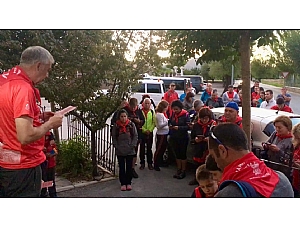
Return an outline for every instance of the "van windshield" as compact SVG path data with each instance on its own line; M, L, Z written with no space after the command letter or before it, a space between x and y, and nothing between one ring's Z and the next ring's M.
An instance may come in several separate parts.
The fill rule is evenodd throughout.
M164 80L164 84L165 90L168 90L169 89L169 85L172 83L175 83L176 87L175 91L176 90L185 90L185 88L190 86L189 81L183 80L166 80L162 78L163 82Z

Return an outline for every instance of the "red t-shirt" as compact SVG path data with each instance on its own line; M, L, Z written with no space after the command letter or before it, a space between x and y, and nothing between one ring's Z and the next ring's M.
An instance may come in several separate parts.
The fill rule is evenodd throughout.
M281 111L290 112L288 113L293 113L292 109L288 106L287 105L283 105L285 106L281 109L280 110ZM270 108L273 110L279 110L279 107L276 105Z
M165 92L164 96L164 100L166 100L169 104L170 107L171 105L171 104L174 100L178 100L179 99L178 94L176 91L168 90L170 91Z
M32 143L25 145L21 145L17 138L15 119L23 116L27 116L33 119L33 126L38 128L42 123L39 117L40 113L40 109L37 102L40 102L40 96L38 91L25 73L19 66L16 66L7 73L0 75L0 137L3 144L3 148L0 152L0 166L9 169L19 169L36 167L43 162L46 158L43 152L44 142L44 137Z

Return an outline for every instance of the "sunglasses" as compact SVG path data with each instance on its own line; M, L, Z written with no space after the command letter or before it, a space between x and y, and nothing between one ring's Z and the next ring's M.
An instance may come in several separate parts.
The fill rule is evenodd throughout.
M228 152L228 148L214 135L213 130L215 126L216 125L214 125L210 127L210 135L219 145L223 145Z

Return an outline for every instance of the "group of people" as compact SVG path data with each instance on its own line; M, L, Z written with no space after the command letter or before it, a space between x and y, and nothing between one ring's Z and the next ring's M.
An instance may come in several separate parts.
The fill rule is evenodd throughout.
M291 198L295 196L294 190L287 176L280 171L269 167L249 150L247 137L244 131L238 125L230 123L223 123L212 128L208 138L209 144L209 153L204 164L197 168L196 173L196 178L199 185L192 193L192 197L198 198L219 197L276 197ZM295 144L297 148L299 145L298 139L299 134L294 134ZM299 131L300 124L297 127ZM297 162L299 166L299 158Z
M175 91L176 85L171 82L170 87L156 108L149 95L145 94L140 102L135 98L130 98L129 101L123 100L119 110L115 112L111 120L112 130L111 132L113 144L115 148L119 166L119 178L122 191L128 190L132 190L132 178L138 178L137 172L135 171L138 151L139 148L140 170L144 170L146 162L149 170L161 171L160 167L164 166L163 156L168 146L175 157L176 161L177 170L173 177L178 179L182 179L186 177L187 158L187 148L190 143L194 153L193 158L195 165L195 169L206 161L205 159L208 153L208 136L210 132L210 128L218 122L231 122L242 126L242 120L238 113L239 109L238 105L234 102L228 102L225 109L225 113L223 117L219 119L214 119L214 115L209 107L205 106L201 100L192 100L192 106L186 109L188 100L193 97L188 89L182 102ZM152 149L154 138L156 138L156 149L153 156ZM193 185L197 184L195 178L189 183ZM155 136L153 133L155 128L157 129ZM192 131L190 137L188 131Z
M259 86L259 81L255 81L254 85L251 89L251 105L252 107L256 107L270 109L288 112L292 113L293 112L291 108L290 107L291 98L291 94L287 92L287 88L286 87L282 87L281 89L281 93L277 95L275 100L273 90L269 89L268 90L264 90L264 88Z
M119 178L122 191L132 190L132 177L138 178L135 168L139 146L140 150L140 170L144 170L146 162L149 170L159 171L163 163L163 155L169 144L176 157L177 170L173 177L181 180L186 176L187 154L187 147L189 143L193 146L195 164L197 168L195 179L199 185L194 191L195 197L244 197L249 194L261 197L293 197L299 190L299 171L295 169L291 170L291 165L295 168L300 168L300 124L293 126L289 118L280 115L274 122L276 130L264 144L265 151L261 155L270 162L265 163L249 151L247 138L242 128L242 120L239 114L239 106L234 100L235 95L229 94L226 102L224 115L219 119L214 119L209 101L193 100L193 96L187 92L182 103L175 90L175 84L170 83L170 88L157 106L153 102L149 96L145 95L139 104L137 99L123 100L121 109L117 111L112 119L112 137L119 165ZM57 151L51 130L59 128L62 124L63 114L41 111L41 100L39 91L35 86L47 77L54 61L53 57L45 48L38 46L26 48L22 53L19 65L0 75L0 85L1 89L0 102L0 197L43 197L47 196L56 197L55 182L55 158ZM153 156L152 149L155 127L156 131L156 149ZM285 101L289 102L288 95L282 95ZM210 101L218 101L219 97L215 96ZM52 183L43 187L43 181ZM187 133L191 129L191 138ZM192 99L192 108L190 104Z

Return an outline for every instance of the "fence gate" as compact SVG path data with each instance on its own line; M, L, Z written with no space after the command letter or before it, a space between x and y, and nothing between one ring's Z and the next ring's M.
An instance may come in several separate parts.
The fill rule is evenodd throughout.
M116 160L115 149L112 144L111 131L111 125L107 124L103 129L97 131L96 136L96 151L97 163L112 174L115 175L116 171ZM90 146L91 144L91 137L90 132L84 124L80 121L76 119L76 117L70 115L65 118L62 126L60 130L60 138L69 140L77 136L81 136L85 138Z

